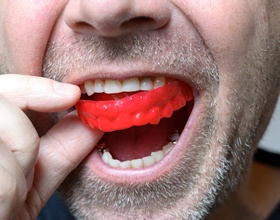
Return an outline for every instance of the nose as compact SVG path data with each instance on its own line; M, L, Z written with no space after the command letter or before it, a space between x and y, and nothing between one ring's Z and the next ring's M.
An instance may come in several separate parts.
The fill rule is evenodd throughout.
M65 9L65 22L74 31L85 34L95 34L108 37L114 37L135 32L143 32L155 30L162 28L167 24L170 19L171 13L170 7L168 5L165 0L70 0Z

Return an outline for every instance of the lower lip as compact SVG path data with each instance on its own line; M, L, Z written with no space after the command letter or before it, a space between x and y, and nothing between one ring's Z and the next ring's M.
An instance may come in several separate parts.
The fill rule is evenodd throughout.
M126 169L114 168L104 163L98 152L97 148L95 148L86 160L86 164L92 172L96 174L100 178L107 182L122 183L137 183L153 181L171 172L174 167L184 158L188 151L190 144L190 140L195 129L199 124L199 118L201 118L199 114L200 110L199 105L195 104L191 114L178 142L174 147L162 160L151 166L137 169Z
M160 177L169 172L171 168L175 166L180 158L177 151L180 151L180 147L176 146L177 147L168 153L162 160L155 164L151 166L143 168L135 169L126 169L114 168L104 163L99 154L98 150L96 148L87 159L87 163L92 171L98 176L102 179L109 182L130 183L144 182L151 181Z

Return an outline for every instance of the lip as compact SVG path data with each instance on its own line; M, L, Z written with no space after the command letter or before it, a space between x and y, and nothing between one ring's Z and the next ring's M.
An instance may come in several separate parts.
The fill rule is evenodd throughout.
M202 99L201 94L203 94L202 88L196 88L190 79L184 76L174 76L173 74L144 72L136 71L136 73L126 72L122 72L122 74L118 74L106 71L106 73L102 72L81 75L76 79L64 79L69 83L75 84L81 86L85 80L100 79L112 79L121 80L132 77L159 76L164 76L177 79L191 86L193 92L194 104L192 111L183 130L177 143L171 151L160 161L148 167L129 169L113 168L105 163L100 156L97 148L95 147L85 160L85 164L90 171L106 182L121 183L141 183L153 181L166 175L177 165L181 163L180 162L185 156L190 148L190 143L193 136L203 117L203 103L199 101ZM71 74L75 76L77 74Z
M202 106L197 100L200 98L196 97L195 100L194 106L190 116L180 137L177 143L174 147L163 159L151 166L137 169L128 169L114 168L106 164L101 158L96 147L88 156L85 161L88 168L100 178L107 182L122 183L145 183L162 177L168 174L176 165L180 164L180 162L188 152L190 145L191 139L196 129L203 117L201 116Z

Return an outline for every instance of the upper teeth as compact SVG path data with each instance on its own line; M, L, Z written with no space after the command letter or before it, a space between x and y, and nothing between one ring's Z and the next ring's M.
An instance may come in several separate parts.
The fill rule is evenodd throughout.
M95 93L104 93L111 94L125 92L133 92L142 90L143 91L148 91L165 85L166 83L166 78L164 77L156 77L152 78L150 77L138 78L134 77L136 78L132 78L122 81L108 79L106 80L102 80L98 79L93 81L89 80L85 81L84 86L86 92L89 97Z

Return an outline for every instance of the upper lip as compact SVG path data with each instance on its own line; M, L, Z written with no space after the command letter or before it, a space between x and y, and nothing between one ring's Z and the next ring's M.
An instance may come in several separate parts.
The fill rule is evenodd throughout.
M88 80L101 79L109 79L122 80L134 77L138 77L157 76L163 76L172 78L177 79L186 83L192 87L195 96L195 94L204 88L198 88L188 76L188 75L184 74L180 75L167 72L160 72L137 70L133 70L127 71L121 70L112 72L110 71L106 71L102 70L104 71L95 71L77 74L71 74L62 81L65 82L80 86L83 85L84 82Z

